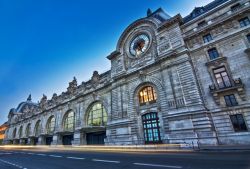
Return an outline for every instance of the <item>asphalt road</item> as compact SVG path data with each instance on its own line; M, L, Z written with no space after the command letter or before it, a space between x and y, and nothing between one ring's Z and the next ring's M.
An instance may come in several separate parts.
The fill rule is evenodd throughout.
M174 153L154 153L132 152L128 153L120 152L103 152L91 151L87 152L81 151L66 151L56 150L50 151L46 149L33 150L27 149L14 149L8 150L0 149L0 169L71 169L159 169L163 168L172 169L250 169L250 152L190 152L180 153L182 152Z

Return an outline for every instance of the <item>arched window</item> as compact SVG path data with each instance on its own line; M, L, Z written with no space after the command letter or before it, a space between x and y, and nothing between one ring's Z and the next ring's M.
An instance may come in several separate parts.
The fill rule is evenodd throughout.
M21 138L23 134L23 127L22 125L19 129L19 138Z
M35 136L38 137L40 135L41 131L41 121L40 120L38 121L37 122L35 126Z
M107 123L107 113L103 105L104 104L99 103L95 103L89 110L88 116L87 119L87 125L90 126L105 126Z
M55 117L53 116L51 116L48 121L47 124L47 134L53 134L53 133L55 129Z
M139 95L139 99L140 105L143 105L149 102L149 103L153 103L156 102L157 98L157 95L155 89L151 86L146 86L140 90Z
M25 132L26 137L29 137L30 135L31 128L31 124L29 123L26 128L26 134Z
M13 132L13 136L12 134L14 140L15 137L16 139L16 127Z
M73 131L74 129L75 114L73 111L69 111L71 112L68 112L64 119L64 130L67 131Z

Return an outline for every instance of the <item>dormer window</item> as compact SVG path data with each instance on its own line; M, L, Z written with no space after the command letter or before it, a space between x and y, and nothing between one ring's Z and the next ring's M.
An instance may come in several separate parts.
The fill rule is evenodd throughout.
M204 11L203 7L197 7L199 8L195 8L192 13L192 17L195 17L203 13Z

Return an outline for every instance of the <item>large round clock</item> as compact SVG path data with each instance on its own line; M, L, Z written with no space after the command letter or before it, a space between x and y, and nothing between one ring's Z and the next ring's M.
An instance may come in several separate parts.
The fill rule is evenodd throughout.
M130 54L135 57L138 57L142 55L146 52L149 47L150 40L148 36L148 35L143 33L138 35L131 41L129 49Z

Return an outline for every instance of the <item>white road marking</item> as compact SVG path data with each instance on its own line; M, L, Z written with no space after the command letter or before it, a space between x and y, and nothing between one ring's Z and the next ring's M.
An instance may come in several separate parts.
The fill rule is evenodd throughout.
M41 156L46 156L46 154L35 154Z
M0 153L0 155L9 155L13 153L11 153Z
M134 165L147 166L157 167L170 168L182 168L182 166L175 166L167 165L153 164L139 163L133 163Z
M115 163L120 163L120 161L116 161L104 160L96 159L92 159L92 161L101 162Z
M50 157L54 157L59 158L63 156L53 155L49 155Z
M7 162L9 161L2 160L0 159L1 162L14 166L21 169L26 169L28 168L24 168L21 166L13 163Z
M74 157L67 157L65 158L71 159L84 160L86 158Z

